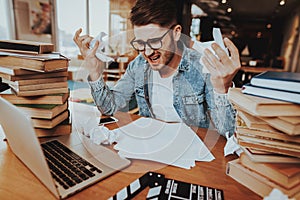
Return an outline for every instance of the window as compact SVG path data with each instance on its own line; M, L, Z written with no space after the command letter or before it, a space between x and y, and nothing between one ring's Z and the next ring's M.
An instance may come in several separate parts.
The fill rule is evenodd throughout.
M83 34L89 34L93 36L97 36L101 31L107 33L108 33L109 15L109 0L57 0L56 3L57 12L58 40L58 47L60 52L64 55L70 58L75 57L79 54L79 50L73 41L74 34L79 28L83 28Z
M10 21L9 17L11 13L9 11L13 9L8 9L9 7L9 1L7 0L0 0L0 39L11 39L11 35L13 34L10 34L11 27L9 21Z

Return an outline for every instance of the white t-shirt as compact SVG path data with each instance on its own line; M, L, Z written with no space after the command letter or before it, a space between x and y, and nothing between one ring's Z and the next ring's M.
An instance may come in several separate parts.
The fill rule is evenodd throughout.
M169 77L165 78L161 78L161 77L158 71L153 71L153 83L152 94L150 100L150 104L151 102L153 112L156 119L160 119L167 122L179 122L183 121L180 118L173 105L173 81L172 83L173 78L176 73L175 73Z

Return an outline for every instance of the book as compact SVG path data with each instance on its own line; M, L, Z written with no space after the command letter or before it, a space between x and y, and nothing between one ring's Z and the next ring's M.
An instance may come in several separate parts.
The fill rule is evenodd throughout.
M251 129L255 129L265 131L274 132L278 132L278 130L277 130L268 124L268 123L261 119L252 115L248 114L248 113L241 110L237 109L237 114L240 119L245 126Z
M69 60L65 57L59 54L54 53L44 54L33 55L27 54L22 54L12 53L0 52L0 65L10 67L10 66L14 67L18 67L22 69L26 69L30 70L43 72L47 72L66 69L68 68Z
M300 93L291 92L280 90L272 89L261 87L255 86L248 83L242 86L242 91L243 93L257 96L261 97L274 99L284 101L300 104Z
M54 127L50 129L36 128L34 128L35 132L37 136L38 137L52 137L56 136L67 135L71 134L72 130L72 125L69 121L68 119L66 120Z
M13 81L3 78L3 82L8 83L10 85L14 85L16 87L22 88L22 86L26 86L41 85L45 84L54 83L54 84L60 82L67 82L67 77L54 77L52 78L34 79L29 79L17 80Z
M244 153L248 156L251 161L261 163L300 163L300 158L290 156L282 154L276 153L260 150L249 148L242 147Z
M36 96L18 96L10 89L0 93L0 97L1 97L7 100L13 104L64 104L67 100L69 97L69 92L65 93L58 93L46 95Z
M29 85L23 85L13 84L9 84L11 88L13 88L18 94L18 92L27 91L43 90L46 89L63 88L68 88L68 84L67 81L61 81L63 82L46 83L37 84Z
M53 77L57 77L52 75L52 74L57 73L56 75L61 75L58 73L62 73L67 74L63 76L68 76L67 69L58 70L51 72L44 72L28 70L29 69L23 69L17 66L8 66L0 65L0 71L1 75L4 74L12 76L16 76L33 75L45 75L44 78L46 77L46 78L50 76L51 74ZM41 76L40 78L42 78Z
M282 90L287 91L300 93L300 86L299 88L300 80L300 73L286 72L268 71L266 71L254 76L250 81L251 84L255 86L270 88L278 90Z
M276 100L250 95L244 94L242 93L240 88L231 88L228 93L228 97L231 102L236 106L252 115L257 116L272 116L270 117L277 116L299 116L300 114L300 105L288 102L287 102Z
M282 118L278 117L264 117L262 119L275 128L289 135L300 135L300 117L290 117L290 121L289 118L289 117ZM284 119L286 120L283 120Z
M48 119L52 119L64 111L68 109L68 101L65 102L65 103L61 105L49 104L15 104L28 115L32 118Z
M50 43L40 42L29 41L23 40L0 40L0 49L1 51L5 51L21 53L31 53L36 54L49 53L54 51L54 44Z
M262 138L264 137L259 138L241 134L237 132L236 134L237 142L237 143L243 147L252 148L269 152L277 153L295 157L300 158L300 145L296 143L288 143L283 141L277 140L272 140L268 138Z
M68 87L54 88L48 88L44 89L34 90L21 91L14 88L14 86L11 86L12 91L18 96L34 96L47 95L52 94L67 93L69 92Z
M51 129L53 128L65 120L69 118L69 111L67 110L52 119L43 119L31 118L34 128L40 128Z
M16 81L23 80L38 79L53 78L62 77L68 77L68 73L67 70L62 71L48 72L38 72L20 69L21 68L8 68L0 66L0 72L0 77L1 77L9 81ZM1 72L1 71L5 71L3 72ZM30 72L32 73L27 73Z
M271 140L277 140L282 141L286 143L290 142L293 143L298 143L300 146L300 136L291 136L281 132L277 132L265 131L254 129L250 129L246 127L238 126L237 129L237 134L242 135L259 138L268 138Z
M279 185L287 189L290 189L298 184L300 184L300 165L295 163L258 163L252 162L243 152L240 156L240 160L241 164L247 168L252 170L261 175L264 176Z
M267 178L263 176L262 176L255 172L243 166L239 161L239 159L234 160L230 161L227 164L226 170L226 174L235 180L249 189L262 197L268 196L273 189L277 188L289 197L289 198L298 197L300 192L300 184L297 185L290 189L287 189L273 182Z

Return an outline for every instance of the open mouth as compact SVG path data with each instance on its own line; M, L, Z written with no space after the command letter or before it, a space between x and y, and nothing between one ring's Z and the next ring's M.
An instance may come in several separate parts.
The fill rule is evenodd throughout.
M154 64L158 64L159 60L161 56L160 54L154 54L156 55L149 56L148 59Z

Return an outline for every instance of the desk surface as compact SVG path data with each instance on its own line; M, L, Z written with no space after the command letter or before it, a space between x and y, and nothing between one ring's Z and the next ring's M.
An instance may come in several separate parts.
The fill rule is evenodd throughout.
M168 178L174 179L224 190L224 198L228 200L253 199L251 200L261 199L260 197L242 185L241 185L225 174L226 164L228 161L237 158L234 155L226 157L223 156L223 150L226 140L215 132L204 129L194 129L214 155L216 159L211 162L196 162L196 166L189 170L171 166L167 166L159 163L149 161L137 160L132 160L132 164L128 168L105 179L70 197L69 199L107 199L115 194L121 189L127 186L133 181L141 176L147 171L155 171L163 174ZM4 136L0 134L0 200L11 199L17 200L30 199L56 199L21 162L14 155L5 141L3 141ZM107 127L113 130L117 125L121 126L128 123L134 119L139 117L124 113L118 113L116 117L119 119L118 124L111 124ZM146 189L134 199L145 199L147 192ZM75 137L76 134L71 134L70 137Z

